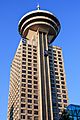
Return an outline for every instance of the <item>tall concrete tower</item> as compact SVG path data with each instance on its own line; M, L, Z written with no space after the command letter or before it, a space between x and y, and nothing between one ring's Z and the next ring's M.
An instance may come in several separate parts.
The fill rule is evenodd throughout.
M54 66L55 66L54 61L55 63L54 56L54 48L50 44L54 41L58 34L60 30L60 24L57 18L50 12L44 10L40 10L38 5L38 10L32 11L24 15L19 22L18 27L19 32L22 38L18 47L11 66L10 83L9 101L8 106L8 120L58 120L59 118L60 111L59 110L58 101L59 103L58 98L59 97L63 100L63 96L61 92L60 92L57 98L57 94L60 88L62 92L61 84L56 86L56 77L55 77L57 73ZM65 90L64 91L66 95L67 96L66 87L64 88ZM63 108L64 108L63 101L61 102ZM67 104L67 97L66 98L66 106ZM64 72L63 73L63 77L64 76ZM54 81L54 85L53 87L53 83ZM63 68L61 69L64 71ZM59 88L58 90L57 87L59 87ZM51 50L52 52L49 51ZM64 85L65 87L65 82ZM55 102L54 100L55 97Z

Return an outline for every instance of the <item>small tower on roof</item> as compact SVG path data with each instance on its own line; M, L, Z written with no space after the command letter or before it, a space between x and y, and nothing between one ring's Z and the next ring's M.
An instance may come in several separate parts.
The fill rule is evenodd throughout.
M40 9L40 5L38 3L37 8L39 11Z

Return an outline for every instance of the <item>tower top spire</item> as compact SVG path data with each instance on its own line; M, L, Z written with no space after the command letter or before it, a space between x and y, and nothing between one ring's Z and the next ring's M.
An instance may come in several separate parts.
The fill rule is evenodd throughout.
M40 9L40 5L38 3L37 8L39 11Z

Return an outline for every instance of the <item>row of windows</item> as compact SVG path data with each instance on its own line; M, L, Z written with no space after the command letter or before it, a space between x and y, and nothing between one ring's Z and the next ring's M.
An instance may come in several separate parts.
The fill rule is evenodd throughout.
M51 87L51 91L54 92L55 92L55 88L53 87ZM57 89L57 91L59 94L60 92L61 94L61 89ZM62 90L62 93L65 93L66 95L66 90Z
M23 54L27 52L23 52L22 57L25 57L21 59L25 61L26 61L26 57L25 59L26 55L27 54ZM31 55L28 55L28 58L32 58L31 52L28 53ZM33 59L37 59L37 57L35 56L33 56ZM33 53L33 55L38 55L35 53Z
M21 93L21 97L25 97L26 95L26 93ZM28 98L32 98L32 94L28 94L28 96L27 94ZM34 98L37 99L38 99L38 95L34 95Z
M34 101L34 104L38 104L38 100L36 98ZM25 102L26 101L25 98L21 98L21 102ZM28 99L27 101L28 103L32 103L32 99ZM25 107L25 104L22 106ZM37 96L37 98L38 98L38 97Z
M28 58L32 58L32 55L28 55ZM37 57L33 56L33 59L37 59Z
M26 65L26 61L23 62L22 60L22 65ZM33 63L37 63L37 60L33 60ZM32 62L32 59L28 59L29 62ZM32 64L27 64L30 65Z
M21 77L26 78L26 75L24 74L21 75L23 76ZM31 75L28 75L28 78L32 79L32 77ZM36 81L37 80L37 76L35 76L33 77ZM37 69L33 69L36 71L37 71ZM36 74L36 73L35 72L35 74Z
M34 93L37 94L38 94L38 89L37 91L38 88L39 87L34 85ZM22 84L22 87L25 87L21 89L23 93L24 92L26 91L25 86L27 84ZM32 93L32 90L30 89L27 90L29 91L27 92ZM32 85L28 85L28 88L32 88ZM36 82L36 81L35 80L35 82Z
M57 54L53 54L54 57L57 57ZM59 57L61 58L61 55L59 53L58 56Z
M32 48L31 47L33 46L29 44L28 43L28 47ZM32 47L36 49L37 47L38 46L34 46Z
M59 64L60 65L54 64L54 69L57 67L61 68L59 69L63 68L61 61ZM54 61L50 60L49 59L50 65L50 69L53 69L53 65L51 63ZM58 70L58 69L57 68L57 70Z
M38 89L38 86L36 85L37 83L35 80L34 82L35 86L34 84L34 89ZM26 84L22 83L22 87L26 87ZM32 85L28 84L28 88L32 88ZM31 83L31 81L28 82Z
M60 80L53 81L55 80L53 79L51 79L51 83L54 84L56 82L58 84L60 84ZM61 81L61 85L62 83L64 86L65 82L66 81Z
M32 116L27 116L27 118L28 120L32 120ZM21 115L21 119L25 119L26 118L25 115ZM38 116L34 116L34 120L38 120ZM38 114L35 110L34 113L35 115L39 115ZM29 114L29 111L28 112Z
M55 84L52 84L51 87L55 87ZM60 88L60 85L56 85L57 88ZM65 90L65 86L61 86L63 90L64 88Z
M27 107L28 108L32 108L32 105L28 104ZM38 109L38 105L34 105L34 109ZM23 109L21 109L21 113L24 113L26 111ZM21 104L21 107L24 107L25 104ZM31 111L31 110L30 109L30 111Z
M54 79L54 75L50 74L50 77L53 82ZM58 80L59 80L59 76L55 76L55 79ZM65 80L63 79L65 78L60 76L60 80ZM62 82L62 84L63 84L63 83Z
M27 100L28 103L32 103L32 100L30 99ZM34 104L38 104L38 100L34 100ZM38 109L38 105L34 105L34 109ZM21 98L21 102L24 102L26 100L23 98ZM22 109L24 107L25 107L26 104L21 104ZM28 108L32 108L32 105L28 105Z
M36 54L37 51L38 50L33 48L33 53L34 51ZM32 48L28 48L29 52L30 50L31 52ZM35 54L34 53L34 55L35 55Z

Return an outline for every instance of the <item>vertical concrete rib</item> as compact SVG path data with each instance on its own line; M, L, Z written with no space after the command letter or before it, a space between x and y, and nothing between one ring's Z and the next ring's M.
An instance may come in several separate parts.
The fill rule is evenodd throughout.
M44 65L43 56L43 47L42 38L42 34L43 33L39 32L39 36L40 44L40 57L41 71L41 82L42 96L42 109L43 113L42 111L43 120L47 119L46 118L46 102L45 95L46 97L45 92L45 85L44 78L45 80L44 75L44 67L43 63Z

